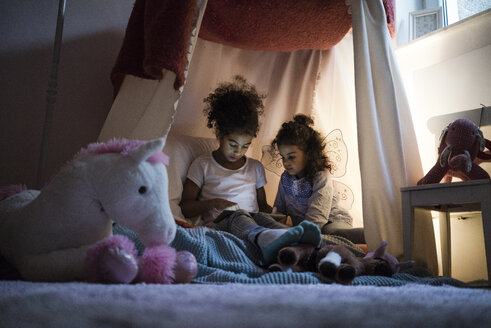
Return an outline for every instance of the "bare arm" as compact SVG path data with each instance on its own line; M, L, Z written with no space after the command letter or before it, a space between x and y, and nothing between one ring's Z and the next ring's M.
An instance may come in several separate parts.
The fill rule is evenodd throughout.
M261 212L270 213L272 212L272 207L267 203L265 189L264 191L264 187L263 187L256 189L257 195L257 200L259 208L259 209Z
M181 200L180 205L183 215L188 218L194 217L205 213L215 208L219 210L222 210L230 206L236 205L237 204L224 199L218 198L207 200L198 200L198 197L201 191L201 190L195 183L188 179L186 179L183 186L183 191Z

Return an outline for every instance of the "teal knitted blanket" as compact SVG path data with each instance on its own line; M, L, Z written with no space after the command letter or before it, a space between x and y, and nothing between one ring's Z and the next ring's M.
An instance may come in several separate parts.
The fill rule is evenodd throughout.
M269 272L259 266L261 255L259 250L251 243L245 242L229 233L202 227L187 229L178 226L176 236L171 246L179 250L187 250L194 254L198 263L198 275L193 282L200 283L218 284L227 283L265 284L314 284L331 282L316 273L308 272L297 273L293 272ZM397 273L391 277L375 276L357 276L351 284L356 285L399 286L410 283L442 285L465 286L463 282L447 277L424 277L408 273ZM118 225L114 225L113 229L114 233L126 235L135 242L140 254L144 248L134 232Z

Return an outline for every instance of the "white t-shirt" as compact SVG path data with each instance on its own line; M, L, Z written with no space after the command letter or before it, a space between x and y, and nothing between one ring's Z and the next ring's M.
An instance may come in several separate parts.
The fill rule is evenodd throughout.
M242 167L236 170L227 169L217 163L211 154L208 154L200 156L193 161L188 171L187 178L196 184L201 190L198 200L205 200L217 198L222 198L237 203L239 208L251 212L259 212L256 189L263 187L266 183L265 171L263 166L259 161L246 157L246 162ZM214 220L220 211L211 211L203 216L204 223L207 224Z

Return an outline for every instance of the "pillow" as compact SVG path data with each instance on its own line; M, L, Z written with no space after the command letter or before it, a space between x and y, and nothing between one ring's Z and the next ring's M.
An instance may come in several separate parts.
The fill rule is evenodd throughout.
M199 225L198 218L194 218L190 220L185 218L179 205L181 199L183 188L183 184L186 178L187 172L190 165L194 159L203 154L209 153L218 148L218 141L213 138L196 137L170 133L167 138L166 144L163 150L165 154L169 156L169 164L167 168L169 179L169 195L170 207L175 219L185 221L194 225Z

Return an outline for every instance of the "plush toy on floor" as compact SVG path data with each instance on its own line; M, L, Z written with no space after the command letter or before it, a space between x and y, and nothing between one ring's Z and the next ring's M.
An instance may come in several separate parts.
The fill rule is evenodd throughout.
M166 140L161 138L146 142L135 140L115 139L105 143L95 143L82 150L55 175L41 191L12 188L4 188L0 195L0 253L20 274L23 279L34 281L83 281L113 283L145 282L150 283L183 283L191 281L198 271L195 257L190 252L178 252L169 245L175 237L176 225L169 204L168 195L167 156L161 152ZM112 220L136 232L147 248L141 257L138 257L133 243L123 235L112 235Z
M303 272L307 271L319 273L330 280L342 284L350 284L356 276L365 275L370 275L391 276L399 271L400 265L397 259L385 251L388 243L384 241L374 252L369 253L364 257L356 257L345 245L326 245L317 251L314 246L305 244L283 248L278 252L277 262L268 268L272 271L282 271Z
M484 152L485 148L491 151L491 141L484 138L482 131L471 121L466 119L457 119L446 127L442 132L438 149L438 153L439 157L437 162L429 172L421 179L416 183L420 185L424 184L439 183L443 178L443 182L451 182L453 177L457 177L464 181L468 180L483 179L489 179L490 177L488 173L478 165L481 162L491 160L491 154L488 152Z

